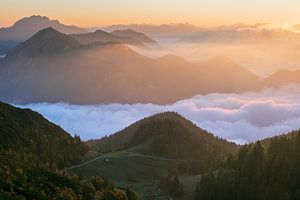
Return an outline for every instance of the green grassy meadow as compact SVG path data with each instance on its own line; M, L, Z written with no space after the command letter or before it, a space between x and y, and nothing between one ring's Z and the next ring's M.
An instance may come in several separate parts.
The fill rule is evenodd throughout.
M149 200L160 199L169 199L169 197L159 185L159 181L167 175L169 169L170 169L176 165L177 161L167 160L162 159L153 157L143 157L136 154L131 153L123 151L113 152L108 154L102 155L91 162L89 162L80 166L73 168L72 171L81 176L86 178L97 175L102 176L108 179L113 183L118 186L124 188L130 187L135 189L139 194L141 199Z

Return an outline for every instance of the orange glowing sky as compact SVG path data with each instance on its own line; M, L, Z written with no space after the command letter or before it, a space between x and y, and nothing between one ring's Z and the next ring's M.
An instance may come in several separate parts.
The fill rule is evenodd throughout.
M249 1L235 0L146 0L80 0L76 1L72 0L0 0L0 26L9 26L22 17L34 15L34 14L46 16L52 19L57 19L62 22L68 24L76 24L84 27L91 26L99 26L112 24L145 23L153 24L174 23L190 23L203 26L211 26L241 22L251 24L259 22L266 22L280 24L295 24L300 23L300 0L253 0Z

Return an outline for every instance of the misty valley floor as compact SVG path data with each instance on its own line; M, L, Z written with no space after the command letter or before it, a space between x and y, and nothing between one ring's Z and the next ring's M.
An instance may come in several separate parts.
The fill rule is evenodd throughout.
M49 120L59 125L72 134L79 134L83 140L96 139L108 135L120 130L134 122L150 115L167 110L176 111L192 121L199 126L225 139L241 144L258 140L294 130L299 128L300 120L300 85L292 85L275 89L269 89L259 92L253 92L237 94L213 94L196 96L190 99L179 101L171 105L139 104L127 105L129 104L111 104L89 105L75 105L63 103L49 104L51 103L42 103L23 105L17 105L23 108L30 108L41 113Z

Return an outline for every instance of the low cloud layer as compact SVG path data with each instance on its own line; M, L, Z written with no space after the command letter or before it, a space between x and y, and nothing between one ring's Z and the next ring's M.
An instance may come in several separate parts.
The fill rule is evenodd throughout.
M276 135L300 128L300 85L294 85L275 89L268 89L261 92L237 94L210 94L204 96L200 95L165 106L149 104L141 104L127 105L117 104L95 105L72 105L64 103L51 104L47 103L31 104L19 106L29 108L41 113L49 120L59 125L72 134L78 134L84 140L99 138L105 135L111 134L125 127L138 120L162 111L175 111L197 124L198 126L211 132L215 135L238 143L245 143Z

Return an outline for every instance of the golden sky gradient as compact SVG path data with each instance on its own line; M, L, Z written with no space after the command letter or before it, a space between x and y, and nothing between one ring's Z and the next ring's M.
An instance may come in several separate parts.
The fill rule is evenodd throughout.
M62 22L68 24L76 24L84 27L89 26L98 26L114 24L145 23L153 24L172 23L189 23L202 26L212 26L224 24L231 24L241 22L249 24L260 22L267 22L277 24L300 24L300 0L253 0L249 1L241 0L149 0L58 0L0 0L0 26L10 26L17 20L25 16L38 15L47 16L52 19L57 19Z

